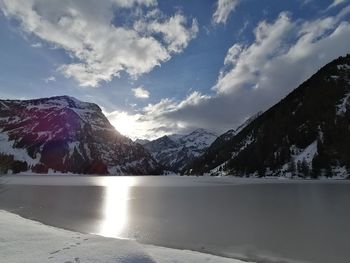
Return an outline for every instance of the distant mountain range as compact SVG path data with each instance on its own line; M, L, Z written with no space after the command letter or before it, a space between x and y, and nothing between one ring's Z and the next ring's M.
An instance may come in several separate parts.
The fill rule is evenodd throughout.
M238 132L230 131L222 135L206 150L204 154L186 168L186 173L193 174L227 174L239 176L289 176L296 175L302 177L332 176L347 177L350 171L350 54L345 57L341 57L328 64L277 104L252 120Z
M215 133L202 129L198 129L186 135L167 135L152 141L146 140L133 141L117 132L96 104L83 102L71 97L63 96L31 100L0 100L0 173L13 173L24 172L47 173L55 171L66 173L95 174L132 174L139 175L174 173L201 175L206 174L210 175L311 177L328 176L347 177L350 172L350 55L339 58L328 64L278 103L265 112L260 112L248 119L239 128L230 130L218 137Z
M184 135L180 135L176 134L168 136L164 136L153 141L143 142L144 147L151 153L152 157L160 163L166 170L177 173L183 172L183 169L188 165L196 158L202 155L205 151L218 136L216 134L203 129L197 129L191 133Z
M96 104L83 102L69 96L60 96L49 98L30 100L0 100L0 173L15 173L26 171L41 173L46 173L56 171L67 173L96 174L160 174L163 170L147 151L139 144L133 142L128 138L118 133L103 114L100 108Z

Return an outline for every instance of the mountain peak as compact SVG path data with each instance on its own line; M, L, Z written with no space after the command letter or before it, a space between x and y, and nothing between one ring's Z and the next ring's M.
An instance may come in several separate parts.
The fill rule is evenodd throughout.
M182 135L179 134L167 135L145 144L145 148L149 150L153 157L167 169L175 172L179 172L186 166L196 157L200 156L204 151L217 137L217 135L211 132L204 129L197 129L192 132L188 134Z
M59 107L63 108L82 109L89 109L94 110L101 111L100 107L97 104L88 102L84 102L79 100L74 97L64 95L60 96L56 96L45 98L33 99L29 100L25 100L26 103L34 107L36 106L45 107ZM22 102L24 101L19 101Z
M110 123L96 104L80 101L70 96L58 96L47 98L28 100L0 100L0 159L5 158L6 167L0 161L0 172L10 172L29 171L47 173L50 169L62 172L84 173L137 174L150 174L159 172L157 163L141 145L133 142L128 138L119 134Z

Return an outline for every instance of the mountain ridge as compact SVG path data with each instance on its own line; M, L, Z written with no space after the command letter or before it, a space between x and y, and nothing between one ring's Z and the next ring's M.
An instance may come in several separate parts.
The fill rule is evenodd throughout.
M218 137L202 156L186 167L186 172L190 174L229 174L239 176L292 176L307 177L330 176L348 176L350 169L350 152L346 149L350 149L350 133L348 127L350 127L350 101L350 55L339 58L329 63L276 104L252 121L239 132L233 136L226 133Z
M154 140L143 145L159 163L167 170L177 173L181 172L185 166L189 164L195 158L201 155L204 151L217 137L215 133L208 131L204 129L200 128L195 130L188 134L180 135L181 134L170 135L166 135Z
M53 97L28 100L0 100L0 169L3 173L20 172L28 172L47 173L52 170L65 173L100 174L160 174L160 168L157 163L141 145L135 143L130 139L120 134L110 123L97 104L80 101L70 96L57 96Z

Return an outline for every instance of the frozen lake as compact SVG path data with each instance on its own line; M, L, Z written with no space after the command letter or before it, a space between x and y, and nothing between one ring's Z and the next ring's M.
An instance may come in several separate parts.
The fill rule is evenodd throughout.
M297 181L195 177L109 177L37 176L16 176L1 178L3 184L0 188L0 208L50 225L86 233L94 233L110 237L129 238L145 243L176 248L183 248L232 257L252 259L261 262L283 262L348 263L350 259L350 181Z

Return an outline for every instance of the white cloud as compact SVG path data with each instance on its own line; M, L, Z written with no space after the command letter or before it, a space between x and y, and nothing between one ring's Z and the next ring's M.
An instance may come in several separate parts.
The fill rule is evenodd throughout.
M260 93L253 88L258 88L263 91L268 91L273 90L273 97L278 98L293 89L313 73L320 67L331 60L341 55L345 55L350 49L346 43L350 43L350 35L347 35L350 29L349 23L341 20L345 15L350 12L350 9L345 9L336 16L319 19L311 21L292 21L288 13L281 13L276 21L270 24L264 21L259 23L255 31L255 42L243 49L236 44L232 46L227 55L225 61L232 63L232 68L222 73L215 87L218 93L240 93L244 89L250 90L250 94Z
M348 1L349 0L333 0L333 3L327 8L329 9L335 7Z
M242 45L238 44L234 44L229 50L226 56L224 61L224 65L234 65L236 62L239 56L242 51L243 48Z
M307 5L313 2L313 0L303 0L302 4L305 5Z
M42 43L38 42L36 43L31 44L31 47L36 48L41 48L42 47Z
M140 87L132 89L133 92L135 97L140 98L149 98L150 94L150 92L145 89L141 86Z
M7 17L17 19L25 32L33 34L56 47L64 49L71 57L72 62L62 65L58 69L67 77L71 77L77 80L81 86L98 86L101 81L110 81L113 77L118 76L121 72L125 72L134 78L149 72L155 67L170 59L174 53L182 52L190 40L194 38L198 30L197 22L188 23L184 15L178 14L168 18L159 11L156 0L106 0L96 1L92 0L62 1L49 0L45 1L37 0L26 0L25 2L17 0L0 0L0 8ZM120 9L126 9L134 7L131 12L136 25L138 20L146 24L145 30L141 31L135 28L112 24ZM139 7L144 5L144 9ZM160 33L162 37L158 38Z
M214 13L212 18L214 23L218 24L223 23L221 24L226 24L227 21L231 12L233 12L240 2L240 0L218 0L217 3L216 9Z
M194 105L198 105L204 101L209 99L209 96L203 95L198 92L193 92L185 100L178 102L168 98L163 99L158 103L148 105L138 112L133 114L128 113L124 111L114 111L109 113L105 113L107 117L117 130L133 139L139 138L146 139L153 139L168 134L187 131L191 131L190 123L180 120L169 119L167 115L173 112L178 112L183 107ZM196 128L200 128L202 126L196 126Z
M134 6L135 4L149 6L153 6L157 5L157 1L155 0L114 0L115 3L119 6L125 8L129 8Z
M190 40L194 38L198 32L198 25L197 20L193 19L192 24L190 30L183 26L186 24L186 19L182 14L177 14L166 21L162 23L158 22L153 22L148 25L148 30L154 33L161 33L164 38L165 43L166 41L168 51L177 53L182 51L186 47Z
M292 19L290 13L282 12L274 22L260 21L254 31L255 39L251 44L234 43L228 51L224 62L224 66L214 87L215 95L207 96L195 91L182 101L176 101L168 98L162 99L158 104L150 104L138 113L137 122L145 128L139 133L138 137L152 138L171 133L185 132L200 127L220 132L236 127L246 118L261 110L265 110L285 96L328 62L338 57L350 52L350 23L343 18L350 13L350 5L340 11L338 15L307 21Z
M56 78L53 76L51 76L44 79L45 84L46 83L52 82L56 81Z
M293 25L287 13L281 13L276 21L272 24L270 24L265 21L259 23L255 30L255 42L249 46L243 49L240 44L234 44L229 50L225 60L225 64L232 64L233 68L228 72L222 73L214 89L221 93L229 92L243 85L245 86L249 85L253 86L256 82L256 79L259 75L259 73L264 66L267 60L273 55L282 51L286 39L293 29Z

